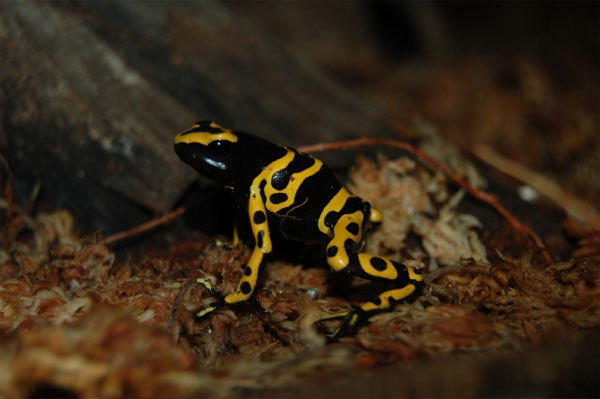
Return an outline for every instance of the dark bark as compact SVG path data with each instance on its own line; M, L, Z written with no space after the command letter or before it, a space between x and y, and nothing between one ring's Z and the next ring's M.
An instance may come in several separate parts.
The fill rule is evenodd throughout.
M372 106L336 86L312 67L233 18L220 4L209 2L191 4L158 2L144 3L89 3L52 5L45 3L0 3L0 58L2 139L3 149L16 177L15 186L21 197L27 194L36 178L42 181L43 200L73 210L77 216L89 222L88 228L108 232L118 230L148 216L147 210L162 212L168 210L196 176L174 156L171 141L174 134L199 119L214 119L226 126L256 131L268 138L287 144L303 144L380 131L386 118Z

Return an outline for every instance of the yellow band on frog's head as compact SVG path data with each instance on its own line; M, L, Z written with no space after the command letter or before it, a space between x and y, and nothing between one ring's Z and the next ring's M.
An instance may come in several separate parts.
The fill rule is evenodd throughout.
M226 129L211 121L201 121L193 125L192 128L185 130L177 134L174 139L174 144L178 144L183 143L187 144L192 143L197 143L206 146L215 141L222 141L237 142L238 138L231 129Z

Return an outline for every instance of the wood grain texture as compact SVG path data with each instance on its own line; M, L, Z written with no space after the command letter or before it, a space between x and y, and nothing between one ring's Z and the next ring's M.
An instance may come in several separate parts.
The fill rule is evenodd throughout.
M72 209L80 219L96 219L90 227L115 231L151 212L166 212L196 176L177 159L172 150L173 134L200 119L214 119L225 125L257 132L274 141L295 145L369 134L392 134L383 130L389 119L376 107L333 84L324 74L231 15L226 8L216 2L188 3L144 2L126 3L109 2L100 6L93 2L51 4L50 3L0 3L0 74L2 81L0 142L18 181L16 191L25 197L36 179L42 180L42 200Z

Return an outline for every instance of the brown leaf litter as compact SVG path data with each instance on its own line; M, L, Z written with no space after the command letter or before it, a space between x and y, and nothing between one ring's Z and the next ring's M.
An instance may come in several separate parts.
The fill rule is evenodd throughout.
M260 314L250 306L224 307L200 322L193 320L193 313L215 300L195 280L200 277L210 278L218 292L232 292L250 253L246 246L229 248L201 235L172 245L170 251L121 260L95 237L81 237L74 231L74 219L66 210L32 215L5 196L0 203L0 360L0 395L10 397L55 393L80 397L119 396L143 397L232 395L268 387L294 386L309 378L333 372L460 353L486 353L517 351L537 341L548 331L559 328L586 329L600 325L600 275L597 232L571 226L569 232L581 242L571 259L547 265L535 260L535 247L517 257L510 257L482 240L483 222L457 210L464 195L439 174L406 157L392 160L381 157L375 162L361 157L350 177L350 188L383 211L385 218L381 226L369 234L365 249L426 269L428 285L416 302L399 304L393 311L372 317L369 323L336 344L325 345L324 333L333 331L337 322L326 322L319 331L313 323L321 315L348 308L375 293L366 280L334 276L320 263L296 265L277 260L269 264L255 295L259 303L272 313ZM465 177L475 179L472 169Z

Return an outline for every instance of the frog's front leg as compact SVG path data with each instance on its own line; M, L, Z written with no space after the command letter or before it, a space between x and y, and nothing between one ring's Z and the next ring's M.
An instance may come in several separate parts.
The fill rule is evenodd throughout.
M261 187L257 184L253 183L251 187L250 192L248 207L249 220L254 241L254 248L247 264L243 269L243 274L235 291L224 298L224 301L229 304L239 303L250 299L257 284L261 268L264 263L266 255L272 252L272 243L268 224L266 207L261 194Z
M210 283L204 279L198 279L198 283L204 285L209 291L214 296L219 300L216 303L196 313L196 318L203 317L222 306L228 304L235 304L251 300L254 291L257 284L261 268L265 261L265 257L272 252L272 246L271 237L268 224L266 208L261 195L261 188L257 185L253 184L250 190L248 209L252 234L254 238L254 248L250 257L247 263L242 270L242 275L235 291L223 297L215 291ZM264 311L256 302L252 302L259 310Z
M387 281L394 285L392 289L385 291L371 301L363 303L349 311L344 311L326 316L318 320L318 322L335 319L344 319L343 323L333 334L331 338L335 339L341 334L354 328L362 322L366 321L371 316L379 312L391 310L396 303L414 294L423 283L423 276L413 268L380 256L363 253L355 253L356 244L360 242L362 235L361 227L364 215L360 211L350 214L340 216L333 229L333 236L327 246L327 257L329 265L336 271L348 268L354 273L369 280Z

